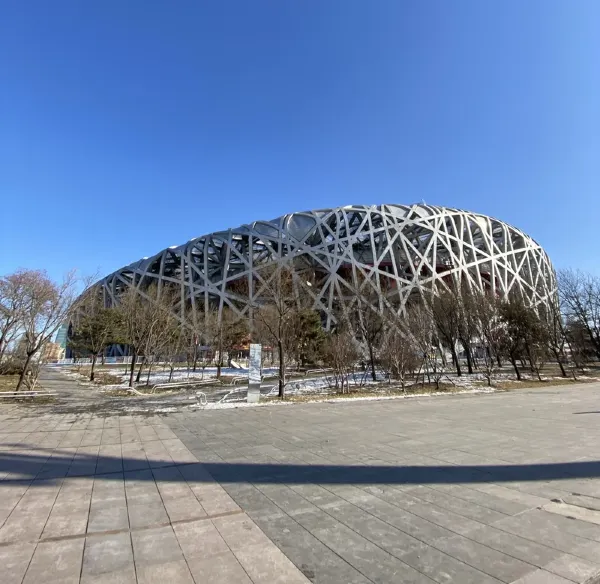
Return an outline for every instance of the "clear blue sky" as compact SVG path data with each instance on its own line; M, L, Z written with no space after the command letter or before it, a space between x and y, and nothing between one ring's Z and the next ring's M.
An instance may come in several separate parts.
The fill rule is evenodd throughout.
M204 233L297 210L348 204L407 203L422 201L490 214L522 228L545 246L556 266L575 266L600 274L600 2L596 0L451 0L322 0L154 1L7 0L0 8L0 274L22 267L44 267L56 278L71 267L103 274Z

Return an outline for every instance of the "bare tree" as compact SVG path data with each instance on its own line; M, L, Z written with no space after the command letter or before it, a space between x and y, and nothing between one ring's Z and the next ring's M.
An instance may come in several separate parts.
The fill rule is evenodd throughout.
M69 317L75 295L76 278L74 272L68 273L60 283L53 282L44 271L31 273L27 280L27 285L23 287L22 311L19 321L19 328L22 332L21 343L25 356L23 366L17 384L16 391L20 391L26 379L34 356L39 353L51 339L61 325L65 324Z
M376 369L376 361L386 329L387 320L384 314L384 300L382 296L373 286L368 277L357 274L355 286L353 290L356 302L354 310L349 311L348 316L351 325L362 342L367 353L371 377L374 382L377 378Z
M477 338L480 333L480 323L477 314L477 307L480 294L473 291L463 286L457 293L457 298L459 306L458 335L458 339L463 348L467 362L468 373L473 374L474 358L472 348L473 341Z
M417 301L407 306L405 310L405 330L409 331L418 353L418 358L420 361L420 369L424 369L423 378L423 386L426 375L429 383L433 377L437 388L445 372L445 365L438 358L438 351L439 343L437 337L436 327L430 304L422 297Z
M19 327L22 320L27 312L31 307L27 305L31 300L31 290L36 289L40 280L46 277L45 272L21 269L0 278L0 362L4 356L8 347L17 337L22 332Z
M564 315L569 321L578 323L582 330L586 332L590 343L593 348L597 358L600 358L600 278L576 270L567 269L558 272L558 283L559 295Z
M458 355L456 348L460 335L462 308L461 302L458 293L452 290L442 290L433 296L431 303L431 312L436 326L438 337L441 342L451 353L454 364L456 368L457 375L461 376L462 372Z
M500 317L500 303L494 296L483 293L473 295L473 305L474 319L477 324L478 330L478 337L482 345L483 353L483 372L486 378L488 386L491 386L493 376L499 365L500 360L499 357L506 343L506 333L505 326Z
M173 376L176 364L181 355L185 352L189 342L189 330L182 326L177 322L173 321L166 336L165 341L161 349L162 355L169 368L169 375L168 382L172 381ZM149 374L148 372L147 384L149 384Z
M332 369L335 381L335 387L342 393L349 393L349 378L353 371L356 363L360 356L360 351L355 337L351 330L348 326L341 325L334 331L327 334L323 344L323 359L325 364Z
M500 314L505 327L504 349L514 369L518 380L522 378L516 361L528 359L531 372L536 374L541 381L541 368L547 357L548 340L535 310L530 306L526 305L521 298L516 296L509 298L500 305Z
M554 357L560 368L563 377L568 377L563 363L566 357L565 353L565 349L567 342L567 338L560 308L557 302L552 302L545 306L542 312L540 323L543 328L543 332L548 342L548 348Z
M236 315L231 309L224 307L220 315L216 308L210 310L206 315L204 332L209 344L213 349L213 353L217 367L217 379L221 378L222 369L225 363L225 354L227 354L229 364L231 364L232 354L233 350L247 339L248 335L248 324L247 320Z
M287 361L294 353L294 348L298 346L298 313L308 308L308 295L305 288L307 284L302 271L294 270L293 265L279 264L271 268L262 270L259 298L255 299L253 333L255 337L273 345L277 350L279 361L279 397L283 399L286 380Z
M72 349L91 356L90 382L95 380L95 368L98 356L104 353L108 346L122 342L122 329L121 314L115 308L106 308L101 293L94 287L85 292L76 303L71 323L71 329L69 337L69 344Z
M137 358L141 355L149 361L153 353L161 350L168 341L172 333L174 316L172 310L174 303L174 292L166 288L160 290L153 284L143 291L130 287L120 295L118 308L123 323L124 341L130 346L131 356L129 386L134 388L134 377ZM140 380L143 364L141 363L137 373L136 382Z
M411 331L406 328L405 324L399 318L396 323L388 328L384 337L380 354L383 367L387 370L390 380L393 378L399 380L403 391L406 391L406 384L407 376L418 368L421 361L419 358L419 351Z
M586 363L593 361L596 357L595 349L590 340L588 332L580 322L569 319L565 322L565 334L570 353L574 366L583 371Z

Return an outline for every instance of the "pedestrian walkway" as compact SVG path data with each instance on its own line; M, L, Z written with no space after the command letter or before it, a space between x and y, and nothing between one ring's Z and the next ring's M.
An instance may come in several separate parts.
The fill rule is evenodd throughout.
M450 584L587 584L600 572L600 383L475 396L457 396L369 402L328 403L202 411L182 407L166 415L134 415L92 389L90 402L84 402L87 389L54 377L57 406L0 404L0 582L9 584L258 583L371 584L377 583ZM82 405L67 408L70 395Z
M600 571L600 506L600 383L478 396L459 396L367 402L326 403L216 411L174 413L168 417L170 427L251 518L315 584L419 583L500 584L569 584L585 582ZM555 512L566 509L567 517ZM561 499L567 506L551 502Z
M239 507L159 417L35 414L35 410L8 406L0 409L0 578L3 584L118 584L241 583L304 583L308 580L302 574Z

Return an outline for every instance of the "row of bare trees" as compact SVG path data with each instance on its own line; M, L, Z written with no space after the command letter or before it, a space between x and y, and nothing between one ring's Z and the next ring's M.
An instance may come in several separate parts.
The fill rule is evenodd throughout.
M178 299L172 290L152 286L143 291L128 289L121 297L112 320L108 316L110 310L100 307L85 311L97 330L97 343L81 344L91 355L116 341L128 345L131 353L130 383L139 382L144 366L149 377L153 358L169 363L172 371L176 361L184 358L196 368L198 346L209 346L219 374L225 355L251 340L271 347L277 356L279 395L283 396L290 366L312 363L331 367L338 390L348 392L351 376L359 363L374 382L383 373L405 387L410 376L439 384L453 370L459 376L477 371L485 376L489 385L503 363L509 363L520 380L524 368L540 379L543 365L553 359L566 378L568 366L581 366L593 356L594 342L599 341L600 311L594 313L594 300L600 303L600 287L592 288L593 278L574 272L563 272L560 276L563 313L558 302L533 308L516 295L502 300L488 293L472 291L456 282L445 285L434 294L424 291L416 295L401 309L376 292L365 276L351 289L335 311L336 325L330 333L323 330L319 313L314 310L310 291L312 275L284 265L262 273L261 297L251 306L251 313L241 318L228 306L191 316L172 310ZM82 325L73 332L73 347L81 338ZM114 332L111 336L97 323L98 319ZM136 359L139 355L144 357L135 375Z
M189 367L206 366L205 352L199 350L208 347L219 377L226 358L250 341L264 344L276 354L279 370L279 395L283 396L290 365L316 364L332 368L338 390L348 392L349 380L357 365L375 381L382 372L405 387L410 376L439 384L450 371L483 373L490 384L501 363L510 363L519 379L524 366L540 378L543 364L554 359L564 375L587 362L600 359L600 279L571 269L558 273L559 297L555 303L532 308L517 296L500 299L489 294L474 292L456 282L447 283L434 294L423 291L414 295L405 306L397 306L372 286L368 274L358 278L355 287L347 286L338 306L332 306L336 324L329 333L321 327L321 316L314 308L312 290L315 274L309 270L302 271L290 263L261 271L255 286L261 290L243 317L227 305L194 312L192 306L181 304L179 292L167 285L125 289L114 308L106 307L101 290L92 286L74 303L75 277L71 274L58 284L41 271L21 270L0 279L0 364L18 361L19 389L25 384L43 349L63 323L71 321L70 345L75 354L92 358L91 376L92 380L97 359L112 345L127 346L131 360L129 367L129 385L140 382L145 371L147 381L157 360L169 365L171 377L176 364L186 360Z

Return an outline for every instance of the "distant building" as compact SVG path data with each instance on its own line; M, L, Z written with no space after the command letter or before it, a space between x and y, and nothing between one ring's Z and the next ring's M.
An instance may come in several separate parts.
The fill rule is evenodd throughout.
M72 357L70 348L68 345L68 340L69 324L63 324L58 330L55 338L54 343L58 345L62 350L62 356L58 358L68 358Z
M65 348L56 342L50 342L45 345L42 355L42 362L54 362L64 358L65 356Z

